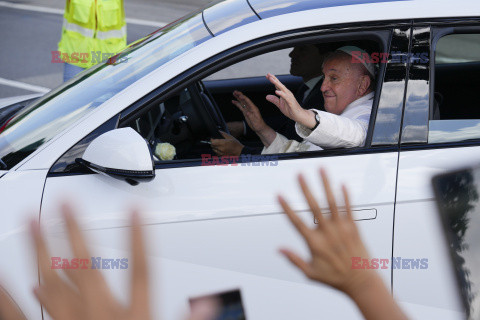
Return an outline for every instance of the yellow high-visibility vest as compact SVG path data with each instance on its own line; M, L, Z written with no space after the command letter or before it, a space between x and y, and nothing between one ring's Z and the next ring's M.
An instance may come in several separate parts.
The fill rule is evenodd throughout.
M64 16L62 31L62 36L58 46L60 52L59 57L62 61L84 68L88 68L117 53L126 46L126 27L125 14L123 0L67 0Z

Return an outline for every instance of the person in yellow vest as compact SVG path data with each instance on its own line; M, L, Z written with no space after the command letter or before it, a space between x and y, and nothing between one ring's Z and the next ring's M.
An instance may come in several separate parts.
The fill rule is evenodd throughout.
M64 74L64 81L68 80L83 70L111 57L123 49L126 45L126 27L125 14L123 0L67 0L65 10L62 31L62 36L58 46L57 58L61 59L65 63Z

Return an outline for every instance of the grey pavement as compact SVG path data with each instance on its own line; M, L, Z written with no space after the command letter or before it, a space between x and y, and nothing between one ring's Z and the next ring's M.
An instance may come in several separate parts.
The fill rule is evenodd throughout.
M61 14L41 12L33 10L24 10L2 6L0 4L0 98L34 93L36 91L26 90L20 85L11 84L5 85L3 79L17 81L23 84L32 85L51 89L61 84L63 75L63 64L51 63L53 51L57 50L57 45L60 38L63 18ZM127 19L135 19L140 23L127 23L127 43L133 42L159 28L148 25L148 22L155 22L159 24L169 23L203 6L210 1L204 0L181 0L174 3L165 1L143 0L139 1L125 0L125 7ZM37 7L45 7L63 11L65 1L54 0L0 1L4 2ZM147 25L141 25L144 20Z
M171 1L149 0L124 0L125 11L127 18L142 19L153 21L165 22L167 23L175 20L190 12L198 9L211 2L211 0L183 0ZM8 1L8 2L39 6L59 9L63 10L65 5L66 0L28 0L24 1Z

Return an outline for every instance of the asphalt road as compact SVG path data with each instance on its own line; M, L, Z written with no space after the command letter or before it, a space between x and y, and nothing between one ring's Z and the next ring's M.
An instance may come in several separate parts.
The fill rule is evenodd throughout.
M52 51L57 50L57 45L60 38L63 18L62 14L65 1L57 0L39 0L18 2L17 1L0 1L0 98L29 94L43 91L54 88L63 82L63 64L52 63ZM132 42L150 33L165 24L177 19L209 2L209 0L182 0L173 2L146 0L137 1L125 0L127 23L127 43Z

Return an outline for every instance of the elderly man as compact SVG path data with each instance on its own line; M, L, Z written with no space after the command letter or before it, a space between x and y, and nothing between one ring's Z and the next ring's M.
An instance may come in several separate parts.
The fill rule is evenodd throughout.
M259 136L265 147L261 154L309 151L326 148L362 146L365 141L373 100L374 65L356 60L353 52L364 51L358 47L347 46L338 49L325 59L323 67L324 79L321 89L325 102L325 112L314 109L306 110L301 107L293 95L275 76L268 73L267 77L276 87L276 95L267 95L267 100L275 104L284 115L296 122L297 133L305 140L301 142L290 140L276 132L263 121L257 108L244 96L238 97L242 112L253 131Z
M328 45L320 44L318 45L310 44L294 46L293 50L288 54L291 59L290 74L294 76L302 77L303 83L296 92L295 97L301 106L305 108L315 107L317 109L323 110L323 98L321 88L323 78L322 71L323 60L333 49ZM212 139L212 145L213 149L217 154L222 155L260 154L263 147L251 147L245 146L233 137L238 138L243 135L248 136L255 135L248 124L248 119L245 121L228 122L227 125L232 136L222 133L225 139ZM295 122L281 114L280 115L272 116L265 118L265 122L273 129L287 138L294 140L301 141L304 139L298 135L295 128ZM235 91L234 96L238 101L248 98L239 91ZM233 102L240 108L241 104ZM256 107L251 101L248 103Z

